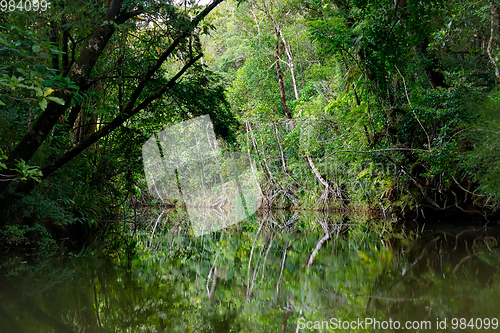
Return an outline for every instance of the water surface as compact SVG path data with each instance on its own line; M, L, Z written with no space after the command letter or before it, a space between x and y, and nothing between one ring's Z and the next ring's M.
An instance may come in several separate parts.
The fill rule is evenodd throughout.
M194 237L187 216L177 212L157 212L154 216L123 222L124 227L136 230L136 247L117 252L111 249L103 254L83 257L77 255L42 259L3 255L0 277L0 332L285 332L458 331L493 331L500 306L500 259L498 230L494 228L430 226L396 228L391 221L379 221L360 216L347 216L317 213L268 213L217 232ZM348 321L350 330L335 329L335 324L345 326L344 321ZM468 324L460 330L461 318ZM404 329L406 322L410 323L411 329ZM367 320L375 323L367 327ZM418 325L432 325L424 329ZM373 327L378 320L380 327Z

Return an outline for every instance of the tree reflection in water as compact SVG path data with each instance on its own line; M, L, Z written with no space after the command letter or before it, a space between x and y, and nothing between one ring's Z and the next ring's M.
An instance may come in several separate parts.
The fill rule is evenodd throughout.
M449 331L451 318L494 318L500 305L500 299L498 235L496 229L458 231L442 228L421 233L402 228L396 229L388 222L370 220L366 217L311 213L266 212L261 216L218 232L198 237L189 236L189 221L173 212L150 218L154 229L146 225L137 232L137 255L129 263L126 255L113 258L77 257L55 258L39 261L13 256L3 258L0 285L0 332L282 332L308 332L298 328L299 317L309 321L350 320L373 318L380 320L430 320L434 326L437 319L447 318ZM355 331L374 331L366 327Z

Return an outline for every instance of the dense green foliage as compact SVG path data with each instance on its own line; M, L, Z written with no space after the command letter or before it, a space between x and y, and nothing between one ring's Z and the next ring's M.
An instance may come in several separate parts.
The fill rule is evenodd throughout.
M171 124L209 113L222 148L247 152L256 160L261 179L262 208L375 210L386 216L391 213L404 217L439 217L449 213L471 212L486 216L498 208L500 189L498 182L498 101L499 11L493 1L423 1L279 0L215 1L205 7L189 2L155 1L95 1L88 3L49 0L48 11L7 11L0 13L0 219L2 246L22 244L49 248L53 238L70 237L76 244L108 230L112 234L117 226L99 221L130 213L139 203L148 204L153 201L146 192L140 148L148 138Z
M388 0L214 0L204 6L193 0L100 0L84 1L50 0L46 11L0 11L0 333L7 332L298 332L299 318L319 322L373 317L379 320L432 320L457 317L490 318L497 316L500 290L498 231L493 227L500 204L500 100L498 60L500 56L500 10L493 0L426 1ZM147 146L162 155L155 172L176 165L175 175L155 183L179 190L175 199L148 192L142 146L168 127L206 114L210 115L218 143L200 144L213 133L194 127L168 133L179 144ZM432 222L470 223L474 215L489 227L463 230L445 227L434 233ZM197 223L224 228L199 236ZM258 197L260 211L249 213L250 202ZM196 197L182 192L181 184L189 184ZM226 154L204 159L219 147ZM191 144L204 154L185 153ZM199 186L200 179L210 185L209 191ZM260 182L255 188L249 169ZM234 176L234 183L224 182L224 176ZM241 207L238 223L231 219ZM368 212L363 215L345 215L354 211ZM249 198L242 188L254 190Z
M293 206L297 208L356 207L365 206L405 213L409 211L423 216L446 211L474 211L477 207L497 209L498 189L494 183L498 154L495 147L495 102L497 98L498 12L494 4L486 2L463 2L349 1L313 1L307 2L254 0L238 6L229 2L221 5L210 17L217 30L205 40L209 65L234 80L228 86L229 101L246 128L240 139L262 165L267 198L276 206ZM280 63L286 96L286 107L280 98L280 83L272 69ZM285 108L291 109L291 118Z
M216 4L206 10L188 3L181 6L168 1L161 3L119 1L85 4L57 0L44 12L1 12L0 85L2 89L0 100L1 189L3 197L0 207L0 226L9 225L2 232L4 245L42 243L46 234L75 238L76 242L87 239L103 227L95 224L104 218L115 215L128 199L141 195L140 183L143 173L141 147L148 138L170 124L198 115L211 114L217 134L230 142L234 140L236 120L230 112L219 76L205 66L195 63L200 56L199 35L207 29L202 25L195 27Z

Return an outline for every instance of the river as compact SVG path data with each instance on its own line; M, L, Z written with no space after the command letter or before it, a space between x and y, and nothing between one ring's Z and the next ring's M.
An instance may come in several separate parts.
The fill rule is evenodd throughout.
M308 212L301 213L269 212L214 232L195 237L187 216L181 212L159 211L152 215L136 217L123 223L135 236L134 247L129 243L129 251L104 251L93 255L74 253L47 258L2 254L0 275L0 332L297 332L404 332L440 331L460 332L497 331L500 305L500 253L498 245L500 233L496 227L433 225L428 222L396 227L392 222L368 217Z

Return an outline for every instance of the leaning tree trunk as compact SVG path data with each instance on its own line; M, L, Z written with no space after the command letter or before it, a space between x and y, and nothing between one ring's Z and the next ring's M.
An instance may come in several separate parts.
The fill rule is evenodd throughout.
M82 51L69 74L68 78L81 88L85 85L96 63L115 31L115 25L109 22L113 21L117 24L123 23L129 18L136 15L131 13L125 14L120 13L123 4L123 0L114 0L103 19L104 23L99 25L90 36L88 44ZM8 157L7 165L11 168L20 160L28 162L45 140L54 127L57 121L69 106L74 92L66 90L54 92L54 96L64 100L64 106L52 101L49 102L46 109L38 118L18 144L10 153ZM6 179L0 179L0 193L13 181L8 179L13 173L6 172Z
M85 150L100 139L104 137L140 111L146 108L150 103L159 98L169 89L175 84L176 80L180 78L188 68L192 66L201 56L201 54L186 64L168 83L152 95L135 107L129 102L124 111L109 123L98 130L91 135L85 138L72 148L68 150L62 155L50 163L43 167L41 169L44 179ZM33 189L35 184L33 180L19 183L16 192L23 193L28 193Z
M176 49L179 44L191 33L201 20L205 18L222 0L215 0L192 20L190 26L178 35L148 70L130 96L128 101L122 112L108 124L86 138L54 160L42 168L43 179L85 150L98 140L108 134L161 96L174 85L177 79L201 57L200 55L188 61L180 71L164 86L135 106L145 87L164 62ZM83 90L88 89L88 82L91 73L96 63L115 31L115 25L108 22L120 24L139 13L141 9L128 13L120 13L124 0L115 0L106 14L103 22L90 36L89 42L70 71L69 78ZM34 154L42 144L70 103L73 93L68 90L56 93L56 97L62 98L66 102L63 106L51 101L45 110L25 136L10 154L7 162L11 168L20 160L29 161ZM34 180L18 184L16 191L22 193L29 193L34 187ZM0 193L12 182L11 175L7 175L6 179L0 179Z

